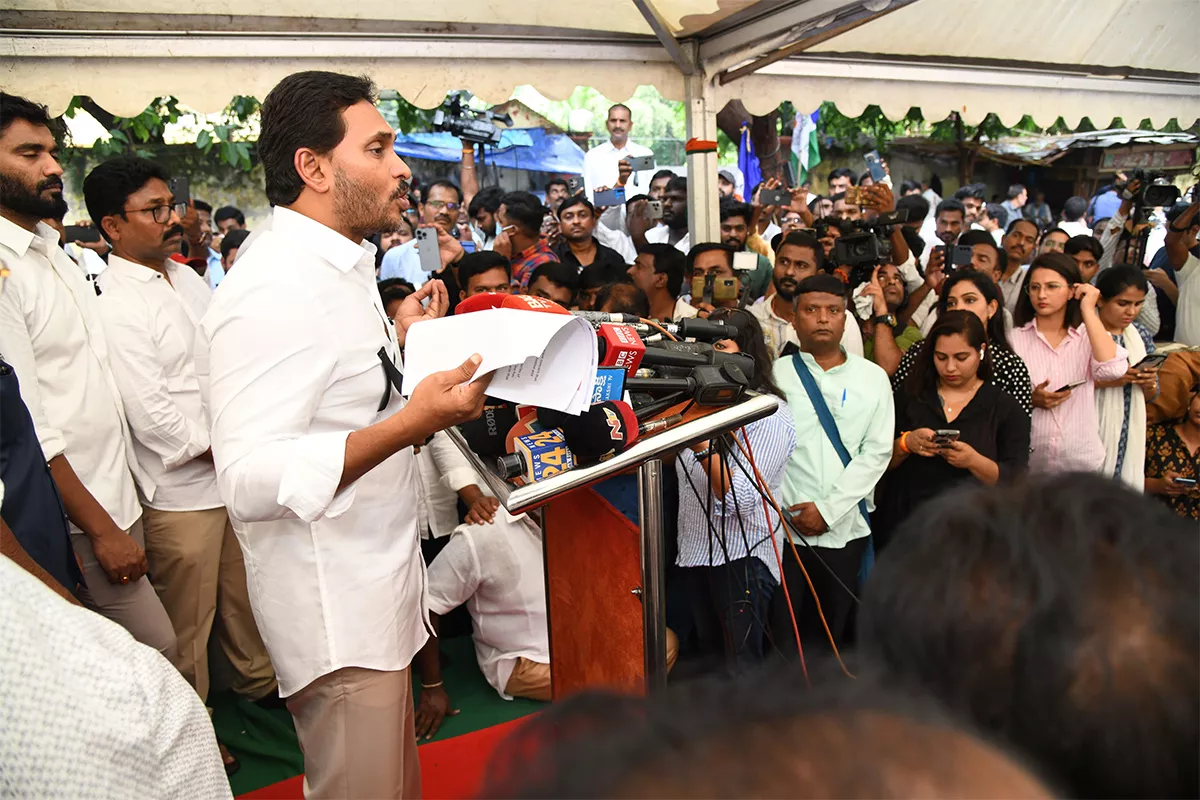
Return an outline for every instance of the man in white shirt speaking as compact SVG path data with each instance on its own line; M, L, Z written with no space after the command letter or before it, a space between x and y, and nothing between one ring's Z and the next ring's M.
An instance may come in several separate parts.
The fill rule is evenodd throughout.
M142 511L134 481L152 493L153 484L136 463L120 395L110 370L110 358L93 287L59 245L59 234L41 219L60 218L66 209L56 140L45 108L25 99L0 92L0 268L0 326L0 353L16 372L45 457L71 524L71 541L83 569L85 591L80 595L85 605L122 625L139 641L173 659L177 640L170 621L145 574L148 568L142 545Z
M275 676L249 607L242 555L220 498L194 360L195 329L213 297L207 282L188 266L169 258L179 251L184 232L164 170L152 160L123 156L98 165L85 179L83 189L90 216L112 246L108 267L97 280L101 291L97 302L111 354L110 360L132 435L134 457L155 486L152 492L143 491L145 546L150 578L179 637L175 665L204 700L209 695L208 641L218 614L217 639L233 668L233 690L250 700L258 700L275 690Z
M418 537L417 478L412 449L439 430L481 415L487 379L472 380L480 356L421 381L406 403L399 395L402 344L411 324L442 315L449 304L444 284L434 279L403 301L394 321L387 318L375 286L374 250L365 237L398 226L407 204L412 173L393 150L394 133L374 106L375 88L368 79L323 72L302 72L284 78L264 99L258 149L274 214L242 251L199 326L195 363L211 424L211 444L221 493L243 551L252 606L304 751L306 797L417 797L420 793L410 677L410 661L427 640L427 586ZM455 239L443 236L441 243L460 252L443 254L448 261L462 253Z
M617 186L619 177L619 162L632 156L651 156L654 152L647 147L628 141L633 126L630 109L622 104L616 104L609 109L606 124L610 136L610 140L585 152L584 169L584 180L588 199L591 200L593 195L599 188Z

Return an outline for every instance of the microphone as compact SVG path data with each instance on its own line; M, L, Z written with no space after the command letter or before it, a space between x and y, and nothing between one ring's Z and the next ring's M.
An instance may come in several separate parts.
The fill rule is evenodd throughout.
M640 322L640 318L630 314L587 311L572 311L571 314L575 316L586 320L595 325L599 325L602 323L617 323L634 324Z
M629 378L626 382L626 389L631 392L659 393L664 392L682 392L690 396L699 405L730 405L741 400L749 386L750 380L737 362L732 360L721 363L696 366L685 377L645 378Z
M479 418L469 421L458 426L461 433L473 452L482 457L496 457L508 452L508 433L517 421L516 409L512 403L487 398L483 412Z
M621 452L637 440L639 433L639 424L631 406L621 401L607 401L592 406L580 415L574 416L550 409L539 409L538 420L544 427L561 429L567 445L579 463L590 464L606 460Z
M553 301L528 295L497 293L483 293L470 296L459 302L455 309L455 315L497 308L513 308L523 310L569 315L569 311Z
M686 338L716 341L724 339L735 339L738 334L737 326L721 322L698 318L685 318L674 324L668 324L664 326L668 332Z
M733 364L748 378L753 379L755 372L754 358L744 353L729 353L716 350L710 344L694 342L663 342L647 348L640 362L644 365L666 367L668 373L673 372L670 368L694 368L699 366ZM626 388L631 391L636 391L627 384Z
M506 479L510 480L522 476L527 482L535 482L573 468L577 462L567 445L563 431L554 428L519 436L515 440L513 453L499 457L497 461L497 471Z
M637 370L647 349L645 344L631 326L623 324L601 323L598 330L599 342L599 367L617 367L631 373Z

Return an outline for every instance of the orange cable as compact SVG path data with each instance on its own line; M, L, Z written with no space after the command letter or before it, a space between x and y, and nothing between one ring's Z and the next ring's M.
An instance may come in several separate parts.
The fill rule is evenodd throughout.
M655 321L650 319L643 318L639 321L657 329L671 340L674 341L678 341L678 339Z

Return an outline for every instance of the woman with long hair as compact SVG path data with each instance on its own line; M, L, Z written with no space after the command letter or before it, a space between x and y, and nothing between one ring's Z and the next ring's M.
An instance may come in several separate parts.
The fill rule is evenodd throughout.
M990 277L973 269L958 269L946 279L940 292L937 308L938 317L952 310L964 310L974 313L984 325L992 369L987 380L1005 391L1018 402L1027 415L1032 413L1030 374L1020 357L1013 352L1008 340L1003 318L1004 302L1001 290ZM892 380L893 390L899 392L919 360L929 356L923 351L929 341L928 337L922 345L911 347L905 354Z
M678 543L677 565L683 568L691 608L702 650L736 668L745 668L762 661L770 600L780 582L779 561L773 542L786 536L777 517L767 514L753 474L755 465L773 494L778 497L787 461L796 443L793 415L772 378L772 355L768 351L757 319L744 310L719 308L709 318L736 326L737 337L716 342L714 348L723 352L748 354L754 360L753 390L781 398L778 410L770 416L751 423L730 435L699 444L678 454L675 464L679 482Z
M1200 520L1200 416L1200 382L1191 388L1189 401L1181 418L1154 424L1149 427L1146 444L1145 491L1160 498L1177 514L1185 518Z
M965 310L953 310L940 314L902 390L896 393L896 436L888 481L880 499L875 531L877 549L920 504L962 482L995 485L1026 469L1029 458L1030 418L1013 397L990 381L991 353L995 345L989 343L979 315Z
M1126 373L1114 381L1096 381L1096 402L1101 437L1106 450L1102 473L1122 481L1139 491L1143 490L1145 471L1146 403L1158 395L1157 368L1136 366L1155 349L1152 336L1135 320L1147 297L1149 285L1141 270L1134 267L1124 266L1112 268L1100 273L1096 286L1101 296L1098 306L1099 316L1106 330L1117 344L1126 349L1130 366Z
M1034 386L1030 468L1031 472L1101 471L1106 453L1101 437L1095 398L1095 381L1116 380L1127 373L1129 365L1126 349L1116 343L1105 328L1096 308L1101 295L1097 288L1082 281L1074 260L1063 253L1045 253L1035 258L1026 275L1016 307L1011 338L1014 351L1024 360Z

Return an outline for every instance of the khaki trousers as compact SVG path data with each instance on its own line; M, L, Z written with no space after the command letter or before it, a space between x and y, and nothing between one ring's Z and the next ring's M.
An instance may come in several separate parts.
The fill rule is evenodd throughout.
M551 692L551 665L533 661L519 656L505 687L505 693L513 697L519 697L548 702L552 699ZM666 638L666 662L668 671L672 668L678 656L678 639L676 634L668 628Z
M174 664L177 657L176 638L172 623L146 575L131 584L113 584L96 558L90 537L73 529L70 534L72 545L81 565L84 581L78 597L85 606L122 626L139 642L155 649ZM143 520L139 519L127 532L139 546L144 547Z
M420 766L417 749L410 667L400 671L379 671L347 666L321 677L287 699L286 704L294 720L305 764L304 793L306 798L358 798L376 800L383 798L419 798L421 794Z
M272 666L255 623L249 603L243 556L224 508L180 512L146 509L144 516L146 553L150 571L148 575L173 625L177 640L177 657L171 661L204 701L209 691L208 644L217 616L216 639L234 670L233 690L240 695L255 701L271 692L277 686Z

